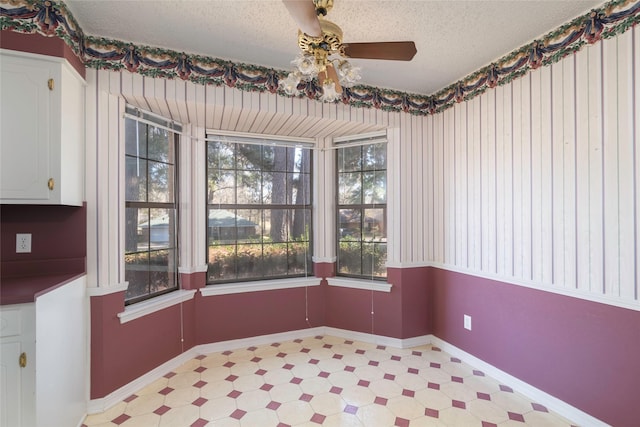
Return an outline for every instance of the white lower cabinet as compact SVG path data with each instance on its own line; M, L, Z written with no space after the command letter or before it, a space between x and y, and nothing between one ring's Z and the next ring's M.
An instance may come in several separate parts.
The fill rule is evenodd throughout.
M38 297L34 303L0 306L0 427L52 427L80 425L86 413L86 405L88 398L88 340L87 336L88 314L88 304L86 296L86 278L81 277Z
M4 306L0 307L0 410L0 426L4 427L25 426L35 425L35 303Z

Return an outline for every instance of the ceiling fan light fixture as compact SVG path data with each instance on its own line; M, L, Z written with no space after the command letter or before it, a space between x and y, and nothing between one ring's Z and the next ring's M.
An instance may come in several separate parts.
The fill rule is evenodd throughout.
M346 60L340 60L335 68L336 68L339 79L342 86L346 87L350 87L357 83L361 78L360 67L356 67Z
M340 97L340 93L337 90L335 82L329 78L324 81L322 86L323 90L323 93L320 99L324 102L334 102Z
M287 78L280 80L279 85L280 89L284 91L287 95L292 96L298 93L297 85L298 86L301 80L301 75L295 71L288 74Z
M292 65L294 65L296 69L300 74L303 79L307 80L311 80L317 75L320 70L317 63L316 59L313 55L307 54L302 54L292 61Z
M410 41L357 43L343 44L343 31L338 25L326 19L327 12L333 7L334 0L282 0L291 15L298 24L298 46L301 53L292 63L295 70L280 82L280 86L287 95L300 96L297 87L301 81L310 82L315 78L323 91L320 100L326 102L333 102L342 96L343 87L352 87L361 79L360 68L348 63L349 58L394 60L410 61L416 53L415 43ZM315 91L313 86L307 86L305 91L311 98Z

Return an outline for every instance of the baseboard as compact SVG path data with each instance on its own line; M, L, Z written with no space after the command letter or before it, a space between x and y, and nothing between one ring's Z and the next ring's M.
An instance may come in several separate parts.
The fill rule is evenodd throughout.
M325 327L316 327L314 328L304 329L246 338L231 340L196 346L198 354L206 354L229 350L233 350L285 341L304 338L312 336L325 334Z
M486 374L508 386L532 400L543 405L552 411L580 425L595 427L611 427L606 423L527 383L491 365L455 346L444 341L437 337L430 335L430 342L444 351L481 370Z
M125 399L139 390L145 387L160 378L167 373L175 369L200 354L195 346L194 347L166 362L102 398L94 399L89 400L87 407L88 414L93 414L102 412Z
M373 344L389 346L403 349L428 344L430 343L431 335L426 335L405 339L401 339L378 335L347 330L329 327L325 327L324 334L347 339L365 342Z

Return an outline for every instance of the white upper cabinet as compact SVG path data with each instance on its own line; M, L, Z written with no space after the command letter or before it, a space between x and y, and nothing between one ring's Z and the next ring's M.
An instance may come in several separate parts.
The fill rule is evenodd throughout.
M0 203L25 204L46 204L81 205L84 199L84 100L85 82L74 69L63 59L0 49Z

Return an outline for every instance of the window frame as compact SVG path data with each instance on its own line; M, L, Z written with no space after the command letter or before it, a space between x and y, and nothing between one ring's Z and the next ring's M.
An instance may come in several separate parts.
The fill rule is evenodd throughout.
M222 288L246 285L250 287L259 282L268 283L280 283L290 279L313 278L314 216L314 149L315 145L310 138L293 138L268 135L227 132L215 130L207 130L205 149L205 227L206 287L212 289L216 286ZM249 210L260 211L261 225L265 223L265 214L272 210L280 210L284 212L299 211L304 213L304 217L309 219L305 223L309 228L306 234L308 238L301 243L306 243L305 256L305 263L306 267L304 272L291 274L287 266L283 275L267 275L262 274L245 277L238 277L237 271L233 278L211 280L210 247L211 236L209 222L211 209L225 210L234 213L238 218L238 211ZM295 204L293 200L284 203L270 204L264 202L264 194L262 194L260 203L237 203L238 182L234 180L235 203L210 203L209 196L209 147L212 142L234 144L234 167L222 170L233 172L235 176L246 170L238 167L236 146L241 145L255 145L263 147L280 147L290 149L308 149L308 170L292 171L287 170L276 172L287 174L303 174L307 176L308 186L305 190L305 196L302 204ZM262 229L258 244L262 249L270 244L264 241L264 231ZM250 170L258 173L262 176L266 173L273 172L265 169L261 166ZM289 237L285 240L277 242L289 245L300 242ZM236 231L233 235L237 254L237 248L242 245ZM265 257L261 257L259 262L264 262ZM264 183L261 177L261 186Z
M372 209L381 209L383 213L385 233L385 266L388 259L388 196L387 192L388 186L388 158L389 152L386 134L376 134L362 137L347 137L334 140L335 158L335 219L336 223L335 234L336 266L335 270L336 278L373 281L387 281L388 275L386 267L384 275L375 276L373 267L371 274L362 273L364 264L363 257L365 244L375 244L362 239L362 232L365 228L365 210ZM360 161L364 158L362 151L366 145L385 144L385 169L373 169L373 171L385 171L385 203L365 203L362 198L360 203L348 204L340 204L340 174L339 155L341 149L354 148L361 148ZM342 234L341 221L341 211L347 209L360 210L360 226L361 234L359 242L360 262L360 274L340 272L340 247ZM358 171L350 172L359 174L361 184L364 174L372 172L361 167ZM364 185L361 185L361 192L364 192Z
M126 129L126 120L132 120L147 127L147 138L145 142L147 150L149 145L148 128L155 127L167 131L169 139L173 139L173 162L162 161L144 156L134 156L123 150L124 172L125 182L127 177L126 163L128 158L134 158L141 159L147 162L146 177L149 177L149 162L169 165L173 167L172 185L173 189L172 201L164 202L148 201L150 185L148 179L145 190L147 201L128 201L125 190L123 210L126 218L126 210L130 208L141 209L167 209L173 211L173 230L168 232L170 240L166 247L151 249L151 230L149 230L149 244L145 250L128 252L126 245L123 245L123 260L125 279L127 274L126 256L132 254L147 253L150 258L152 253L168 249L173 251L173 269L166 271L172 276L174 285L155 292L149 292L129 298L126 291L124 298L125 307L131 307L180 290L179 260L180 254L180 147L181 125L155 114L127 105L123 119L123 125ZM151 265L147 264L147 273L151 272ZM125 220L124 227L126 236L127 221ZM147 290L151 282L147 281ZM127 134L125 131L125 147Z

